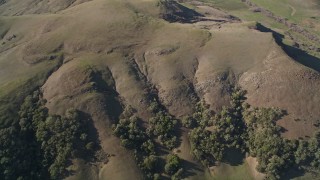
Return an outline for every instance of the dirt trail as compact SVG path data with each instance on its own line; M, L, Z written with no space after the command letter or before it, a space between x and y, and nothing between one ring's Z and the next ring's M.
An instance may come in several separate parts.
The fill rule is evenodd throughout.
M252 157L248 157L247 156L246 161L248 164L251 172L254 178L254 179L259 180L261 180L265 178L265 174L261 173L256 170L256 166L258 165L257 159Z
M292 9L291 16L294 16L296 12L296 10L293 6L289 5L290 8Z

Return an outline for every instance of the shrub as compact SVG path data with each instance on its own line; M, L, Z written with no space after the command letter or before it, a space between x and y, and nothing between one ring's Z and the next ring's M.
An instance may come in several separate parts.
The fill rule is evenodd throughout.
M177 139L174 134L174 130L177 123L177 120L173 119L170 115L162 111L161 111L157 113L156 116L149 119L149 126L147 130L148 131L150 136L158 136L158 138L163 145L170 149L173 149L175 146L177 142Z
M165 168L165 172L170 175L173 175L174 174L179 170L180 166L180 159L177 155L173 154L170 154L167 156Z
M143 166L145 170L146 169L149 171L153 172L157 169L156 168L158 161L158 157L154 156L155 155L151 155L147 157L146 157L143 162Z
M187 128L191 128L191 129L197 126L197 122L190 116L187 116L183 118L181 122L183 126Z

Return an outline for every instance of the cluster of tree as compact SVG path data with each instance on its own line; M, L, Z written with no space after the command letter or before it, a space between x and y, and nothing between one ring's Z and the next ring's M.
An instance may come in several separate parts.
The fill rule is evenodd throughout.
M222 160L223 155L224 151L225 150L223 145L219 143L221 142L220 141L216 135L210 131L203 129L199 128L195 128L189 133L189 137L191 145L191 151L194 156L199 160L201 161L203 165L208 166L214 164L215 160L219 161Z
M295 163L299 165L302 168L310 172L312 172L316 174L318 173L319 175L320 163L320 131L316 131L313 137L306 141L307 140L301 140L295 141L296 145L296 150L294 154L295 158Z
M290 140L286 139L281 136L281 128L276 123L285 113L277 108L252 108L247 104L244 103L244 92L240 90L235 90L231 96L231 106L228 108L224 107L221 111L214 115L210 115L204 102L200 102L196 107L196 111L193 115L182 120L182 124L186 127L192 129L189 134L191 144L192 152L196 158L206 165L210 165L218 161L222 160L228 149L237 149L248 153L249 155L257 158L258 162L257 170L266 174L268 179L280 179L285 171L294 166L312 172L319 172L320 164L320 131L313 137L308 140Z
M182 179L181 178L183 172L183 168L181 168L181 161L179 157L175 154L169 154L166 159L166 163L164 169L165 167L165 172L169 175L171 175L171 179L174 180Z
M5 180L18 179L20 180L25 179L43 179L44 177L48 177L46 171L41 165L41 156L39 152L38 144L33 141L24 141L28 138L24 138L20 133L18 125L13 127L5 128L0 130L0 177Z
M195 111L191 116L187 116L182 119L181 122L184 127L191 128L191 129L194 128L199 127L204 128L208 126L212 125L212 120L213 112L210 110L209 109L208 105L205 104L204 100L202 100L196 104Z
M190 117L186 117L182 122L183 125L188 128L193 127L193 128L189 134L189 138L191 143L192 152L196 158L200 160L203 164L208 166L212 164L216 161L221 161L226 153L227 149L237 149L243 152L245 151L245 140L247 136L246 131L245 124L242 118L242 111L245 109L242 106L243 100L243 96L244 92L240 90L236 90L232 95L231 106L228 108L224 107L221 112L214 115L208 108L203 101L197 104L196 108L196 112Z
M258 158L258 164L259 162L257 169L261 172L266 173L269 179L280 179L282 174L289 168L295 166L303 169L307 171L319 170L320 160L320 133L316 132L314 136L308 140L289 140L281 137L281 127L276 125L276 120L280 119L283 114L281 110L273 108L255 108L255 109L246 111L244 114L244 118L248 129L248 139L247 143L250 155Z
M280 133L282 129L276 125L276 121L282 117L283 113L279 109L271 108L256 108L252 110L247 110L244 114L244 119L246 123L247 127L248 137L247 144L250 156L257 157L258 163L257 170L266 174L269 179L279 179L282 172L287 168L292 166L294 162L294 158L293 154L294 150L294 145L292 141L282 138Z
M5 179L60 179L66 172L66 168L70 159L76 157L82 153L92 152L93 142L89 142L86 126L86 121L80 118L80 112L73 109L67 110L66 115L63 117L55 115L51 116L48 114L48 110L44 107L44 102L39 91L35 91L32 95L28 96L23 103L19 112L20 119L18 124L16 126L6 129L1 129L1 141L0 154L1 160L0 164L1 176Z
M48 172L42 165L42 155L39 143L35 140L33 132L28 132L26 128L24 131L19 124L14 124L10 127L1 129L0 132L0 177L7 180L14 179L41 179L48 176ZM30 96L25 100L31 103L35 106L30 106L27 115L32 116L33 112L40 106L35 104L38 103L36 99L38 94L34 93L34 97ZM28 129L32 129L31 124ZM23 107L20 108L23 109ZM27 109L27 107L24 108Z
M121 141L121 145L129 149L138 149L144 152L146 150L151 150L151 153L154 153L154 146L151 142L147 149L144 148L143 143L148 142L148 138L146 133L137 125L138 121L138 117L134 116L130 116L132 117L126 117L122 119L119 120L118 124L114 125L113 128L113 132L115 136L119 137Z
M66 111L66 115L64 117L58 116L48 116L45 120L37 122L35 128L36 138L39 143L41 143L41 147L43 154L45 164L44 165L49 167L49 172L51 177L55 179L64 174L65 170L67 166L67 161L72 157L79 157L76 155L86 151L90 151L94 150L94 144L92 141L88 141L88 135L84 132L86 132L86 126L84 126L85 122L81 121L81 118L79 118L79 111L72 109Z
M149 108L154 114L154 116L153 117L149 119L149 126L147 130L147 133L152 137L157 137L161 144L168 148L168 149L172 149L176 146L177 142L177 138L174 131L177 124L177 120L175 120L172 116L162 109L160 107L156 101L155 101L153 102L152 102Z
M139 166L144 172L147 179L152 179L155 177L160 176L156 173L159 171L157 167L158 167L158 163L159 159L156 155L155 149L155 145L152 139L146 132L145 129L141 128L138 124L139 118L135 116L132 108L129 106L124 109L124 110L120 116L118 123L113 125L113 131L114 135L120 138L121 145L129 149L134 151L134 155L137 162Z
M164 172L174 180L181 179L181 177L183 170L180 166L180 158L176 155L168 155L165 166L161 161L161 157L156 154L155 147L156 145L154 141L155 136L160 136L166 138L170 137L169 140L163 141L166 139L160 139L160 142L165 144L168 147L174 147L174 141L171 146L169 143L171 137L166 134L171 134L176 123L170 116L162 111L158 111L159 108L157 103L152 103L151 107L155 108L151 111L155 113L155 117L151 118L150 123L150 127L145 129L139 125L140 119L135 115L135 111L129 106L125 107L117 123L113 125L113 131L114 135L120 138L121 145L128 149L133 150L135 158L139 166L144 173L146 179L161 179L161 172L165 171Z

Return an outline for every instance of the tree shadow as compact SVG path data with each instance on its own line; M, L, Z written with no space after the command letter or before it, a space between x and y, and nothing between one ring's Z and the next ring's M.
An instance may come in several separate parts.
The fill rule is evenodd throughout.
M101 145L100 147L101 141L100 143L98 132L96 128L94 126L91 115L87 113L80 111L79 114L82 122L84 122L87 130L88 136L88 141L90 142L94 142L95 146L93 147L93 151L96 151L101 149ZM94 152L90 152L90 153L83 154L81 158L82 158L87 161L91 161L95 159L93 159Z
M232 166L236 166L240 165L244 163L245 154L240 151L240 150L232 148L233 149L227 149L222 161L224 163L228 164Z
M290 57L297 62L318 72L320 72L320 59L316 57L311 55L304 51L296 47L290 46L283 43L284 35L277 32L257 22L256 29L262 32L271 32L277 44L282 47L282 48L287 54Z
M288 171L281 176L281 179L286 180L290 180L295 178L300 177L304 175L305 175L305 171L296 167L294 167Z
M280 127L280 133L284 133L288 131L287 129L281 126Z
M195 171L203 172L203 169L199 168L198 165L189 161L187 161L183 159L181 159L182 168L183 166L184 168L183 175L181 175L185 178L192 177L190 176L195 176L197 173Z

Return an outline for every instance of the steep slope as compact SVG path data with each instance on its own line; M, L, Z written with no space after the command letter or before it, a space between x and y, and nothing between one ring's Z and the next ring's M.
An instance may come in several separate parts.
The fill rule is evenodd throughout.
M95 59L91 55L90 58L95 62L91 63L85 60L78 60L76 59L63 65L59 70L52 74L43 87L44 98L48 100L47 105L51 113L57 114L64 113L66 107L74 107L90 115L97 132L102 149L109 154L114 155L109 160L106 167L109 170L105 173L101 172L103 177L109 177L113 179L128 179L132 178L137 179L141 179L140 171L136 165L131 153L120 146L119 140L112 135L111 125L115 117L117 117L121 107L120 106L118 97L115 89L112 75L109 69L103 68L102 64L98 65L94 63L100 62L99 61L100 56ZM98 177L98 174L93 174L90 176L94 176ZM101 70L97 70L94 68L102 68ZM125 170L127 174L122 174Z

